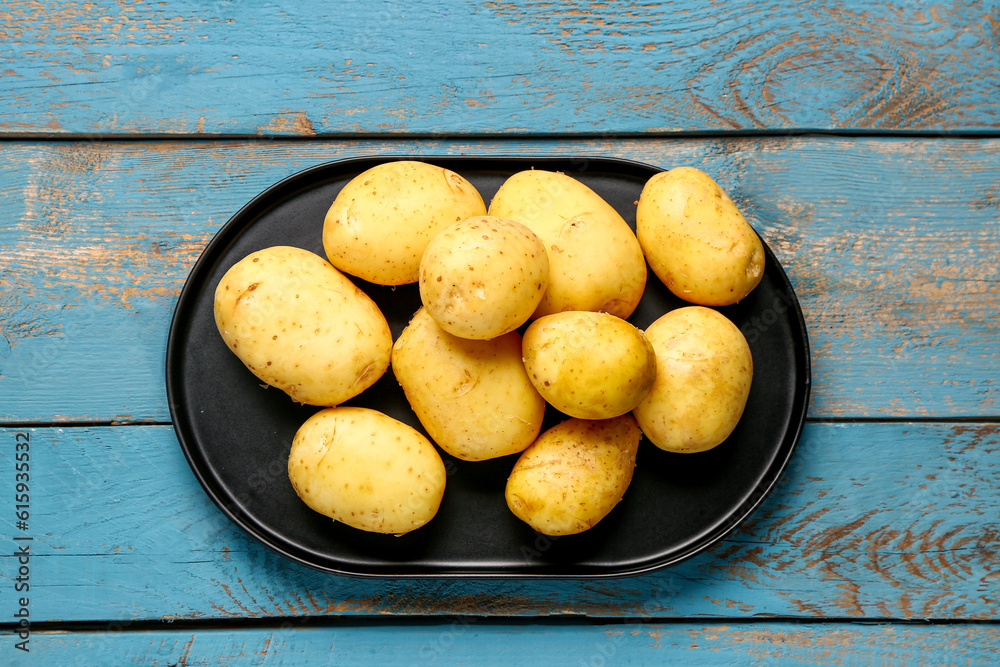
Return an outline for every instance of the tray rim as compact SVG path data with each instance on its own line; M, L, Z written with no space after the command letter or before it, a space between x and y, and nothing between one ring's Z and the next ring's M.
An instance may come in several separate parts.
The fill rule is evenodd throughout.
M220 510L247 535L277 554L316 571L364 579L453 579L580 580L626 578L654 572L677 564L705 551L743 524L770 494L784 473L801 437L807 416L812 384L811 352L806 324L799 300L783 266L757 230L766 254L789 297L789 310L793 311L801 349L795 355L802 383L795 391L792 414L777 454L791 438L785 455L776 458L764 473L765 483L757 485L737 509L712 529L703 534L691 545L668 557L613 571L580 572L505 572L500 569L466 571L455 567L445 571L412 572L367 571L319 564L275 543L271 532L237 509L224 496L224 485L201 470L195 443L188 442L179 422L175 369L180 351L175 349L183 318L180 306L192 298L196 281L217 249L235 239L248 226L241 220L266 203L277 192L306 179L334 168L350 169L359 165L405 160L425 162L447 167L448 163L479 162L489 165L510 162L566 163L570 162L593 163L608 167L623 168L652 175L668 169L633 159L588 154L564 155L546 153L537 155L517 154L374 154L358 155L321 162L294 172L269 185L232 214L207 243L190 270L174 304L167 339L164 371L168 405L172 428L187 462L203 490Z

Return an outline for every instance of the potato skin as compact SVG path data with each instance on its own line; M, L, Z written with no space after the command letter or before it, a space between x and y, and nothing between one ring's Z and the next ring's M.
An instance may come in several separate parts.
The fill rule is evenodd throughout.
M356 176L340 191L326 214L323 230L324 249L331 264L346 273L381 285L399 285L417 282L421 256L430 239L444 227L461 219L486 214L486 206L480 194L467 179L450 170L423 162L402 160L379 164Z
M633 414L648 439L656 446L667 451L687 453L706 451L722 443L736 427L743 413L749 395L753 373L753 361L749 346L741 331L723 315L710 308L698 306L688 306L668 312L646 328L646 334L656 353L656 379L648 396L633 410Z
M521 336L515 331L488 341L463 339L449 334L438 326L422 307L398 338L393 348L392 369L415 413L431 438L445 451L460 459L479 461L521 452L531 444L540 432L546 404L529 380L521 360Z
M420 263L419 288L422 302L428 313L443 329L456 336L478 340L488 340L515 330L531 317L547 288L549 272L548 258L541 240L531 230L517 222L490 216L475 216L450 225L437 234L426 247Z
M388 368L392 343L391 332L383 314L368 296L320 256L300 248L276 246L255 252L241 260L226 272L215 291L214 314L217 327L227 345L259 379L286 392L294 401L320 406L334 406L359 394L373 384Z
M640 301L646 282L646 263L636 236L621 215L599 195L579 180L562 173L534 169L515 173L502 184L490 203L489 214L515 220L531 228L541 239L548 254L550 269L549 285L533 317L569 310L604 311L625 319L632 314Z
M610 314L585 311L566 311L545 316L534 321L525 331L522 343L523 362L532 383L547 402L568 416L586 419L606 419L627 413L645 397L653 385L656 368L654 351L642 332L630 323Z
M591 528L601 520L619 503L632 480L641 433L632 416L626 414L609 420L591 420L569 419L547 430L518 459L508 479L505 496L508 506L517 517L542 534L553 536L577 534Z
M720 306L733 304L745 298L759 283L763 277L765 256L762 242L736 206L714 179L698 169L687 167L680 167L652 176L645 185L637 205L637 235L644 253L653 271L672 293L688 302L708 306Z
M409 426L375 410L357 407L338 407L321 410L307 420L298 430L293 440L288 461L289 478L297 494L311 509L342 523L364 531L399 535L415 530L430 521L438 511L446 485L446 469L438 452L424 436Z

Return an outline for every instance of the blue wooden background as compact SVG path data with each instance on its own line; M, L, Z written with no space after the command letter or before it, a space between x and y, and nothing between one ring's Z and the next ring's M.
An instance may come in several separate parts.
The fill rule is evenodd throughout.
M0 664L528 664L545 660L561 664L998 664L1000 657L1000 390L1000 10L995 2L914 3L794 2L777 7L755 3L499 2L138 2L17 2L0 4L0 540ZM745 524L703 555L651 575L595 581L368 580L323 574L288 562L244 535L208 500L184 459L170 425L163 381L167 330L179 290L206 243L235 211L270 184L300 169L346 156L401 155L598 155L703 168L719 180L775 252L803 305L812 348L813 392L803 438L777 488ZM22 592L17 591L19 537L31 536L29 653L17 649ZM29 529L16 527L16 442L31 442ZM261 462L264 474L284 474L283 462Z
M900 3L875 4L855 0L764 4L748 0L723 3L538 0L404 3L397 0L360 0L259 3L236 0L148 2L98 1L85 3L8 2L0 11L4 41L2 130L11 134L272 135L290 136L371 134L504 135L587 133L599 134L821 129L966 131L976 133L999 129L997 6L994 2Z

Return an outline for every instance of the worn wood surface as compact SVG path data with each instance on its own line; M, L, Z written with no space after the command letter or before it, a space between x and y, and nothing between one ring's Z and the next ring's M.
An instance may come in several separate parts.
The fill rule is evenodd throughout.
M275 3L212 1L47 3L18 0L0 5L0 133L10 135L67 134L162 135L223 134L288 136L405 133L457 134L592 133L657 133L747 130L832 129L984 132L1000 130L1000 10L994 2L870 3L855 1L762 4L748 0L720 3L571 2L567 0L451 2L436 0L413 6L393 0Z
M0 658L0 664L464 664L559 662L569 664L995 664L1000 647L1000 9L995 2L912 3L800 2L775 6L752 3L570 3L562 0L294 3L97 1L86 3L15 1L0 4ZM168 419L163 369L167 331L177 294L206 243L235 211L270 184L308 166L344 157L410 155L611 155L667 168L683 164L704 168L721 182L782 262L802 303L812 347L813 393L803 438L779 484L747 522L705 553L655 574L607 580L374 580L327 575L289 562L245 535L211 503L185 462ZM31 439L29 481L18 479L18 443ZM22 607L30 622L30 655L16 649ZM18 517L18 482L30 486L30 512ZM283 462L270 461L260 474L284 474Z
M244 534L210 502L189 470L169 426L39 428L1 430L0 469L13 469L12 445L21 433L30 439L33 471L31 519L27 531L16 530L11 511L0 516L2 535L32 536L32 618L36 621L268 618L338 615L659 617L663 618L758 617L883 619L990 620L1000 614L1000 484L1000 425L993 423L935 424L915 423L819 423L808 423L798 450L778 486L745 524L704 554L654 574L611 580L530 581L368 580L320 573L287 561ZM286 475L285 460L261 461L260 475ZM0 481L0 497L13 497L12 479ZM17 569L14 557L0 559L8 577Z
M266 187L300 169L333 159L366 154L606 155L643 161L664 168L685 164L705 168L724 184L775 253L789 275L805 313L813 354L814 389L809 413L812 418L901 417L988 417L998 415L1000 350L1000 190L1000 140L823 138L783 139L526 141L284 142L16 142L0 144L0 303L0 415L6 422L169 422L162 373L167 329L178 292L205 245L232 214Z
M865 665L904 665L908 667L939 667L943 665L994 666L1000 631L994 626L853 625L765 623L637 623L605 625L579 624L484 623L471 619L443 619L436 623L405 624L388 627L380 624L242 629L130 631L120 624L110 624L95 632L36 634L31 657L14 655L10 667L33 664L85 664L93 666L258 665L269 667L315 663L348 667L361 664L398 665L504 665L543 664L572 665L653 665L680 664L709 667L720 665L763 665L779 667Z

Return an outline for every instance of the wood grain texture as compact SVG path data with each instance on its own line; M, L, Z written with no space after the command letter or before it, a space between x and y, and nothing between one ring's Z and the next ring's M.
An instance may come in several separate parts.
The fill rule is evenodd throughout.
M106 632L36 633L30 641L31 656L8 652L9 665L70 664L159 667L205 665L259 665L267 667L308 664L337 665L508 665L551 664L580 666L678 664L709 667L720 665L817 666L880 665L984 667L994 665L1000 630L992 625L909 626L754 623L572 625L484 623L471 619L447 619L431 624L375 625L216 630L121 631L119 624L111 624ZM12 637L0 635L6 649Z
M691 165L705 169L722 183L774 251L790 277L805 312L813 358L813 392L809 415L814 418L895 417L987 417L998 416L1000 340L1000 190L995 175L1000 167L1000 140L837 139L816 137L796 139L519 141L195 142L11 142L0 145L0 416L4 422L169 421L163 379L165 343L173 306L190 269L209 240L233 213L268 186L303 168L331 160L360 155L558 155L623 157L664 167ZM752 324L759 334L768 324Z
M0 4L0 496L0 664L538 664L995 665L1000 651L1000 227L1000 9L995 2L869 4L854 0L784 3L588 3L548 0L282 2L99 0L85 3L12 0ZM607 580L372 580L322 574L286 560L244 534L205 496L169 427L163 375L166 335L175 300L194 261L227 218L265 187L298 170L327 160L370 154L568 155L625 157L665 167L693 164L719 179L783 263L803 304L812 344L813 395L803 439L777 487L745 524L703 554L655 574ZM30 516L23 530L15 522L15 441L31 437ZM15 650L12 619L22 593L31 598L31 654ZM31 590L15 592L14 537L31 537ZM260 476L284 476L284 460L260 461Z
M31 517L27 531L16 530L13 511L0 512L0 534L9 547L12 535L31 535L31 618L35 621L268 618L340 615L391 616L557 616L639 618L782 617L801 618L989 620L1000 614L997 592L1000 569L1000 423L809 423L782 481L745 524L709 550L674 567L637 577L596 580L394 580L353 578L320 573L282 558L246 535L215 507L196 481L169 426L131 426L13 429L0 430L0 470L12 470L16 434L25 432L31 441ZM16 560L8 547L0 558L0 601L11 607ZM285 476L286 460L260 461L260 476ZM13 474L0 477L0 498L13 498ZM526 545L544 555L545 544Z
M44 3L15 0L0 9L0 134L111 134L115 135L224 134L284 136L405 133L468 134L593 133L816 129L994 131L1000 127L1000 13L994 2L959 2L926 6L910 2L876 5L857 0L766 5L746 0L724 3L583 3L558 0L451 2L436 0L412 7L390 0L262 4L215 1Z

